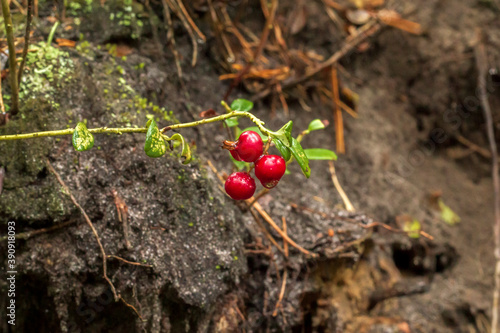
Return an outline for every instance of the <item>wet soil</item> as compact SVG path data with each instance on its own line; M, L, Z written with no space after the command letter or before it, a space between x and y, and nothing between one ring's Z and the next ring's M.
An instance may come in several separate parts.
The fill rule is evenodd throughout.
M221 173L232 172L228 155L218 147L227 134L218 124L182 132L197 144L195 163L183 167L176 154L153 161L142 154L142 136L96 136L96 148L86 154L73 152L69 139L17 143L13 146L0 145L0 164L7 170L0 204L1 221L16 220L20 233L74 220L76 224L18 242L18 332L67 332L193 332L273 331L321 332L488 332L493 283L493 199L489 159L469 151L456 140L462 135L485 149L487 144L481 108L474 104L477 76L473 51L475 30L479 26L487 33L492 70L500 67L500 24L498 9L478 1L444 2L435 0L415 3L408 1L387 4L423 26L424 34L417 37L388 27L369 40L369 50L348 55L340 61L350 75L341 82L359 95L358 120L345 115L346 155L340 155L335 167L340 181L357 213L343 212L342 200L332 184L327 162L311 161L312 175L307 181L296 167L259 203L278 223L285 216L289 234L302 246L321 255L318 259L308 258L291 247L288 259L273 247L270 253L251 253L258 243L269 243L248 212L243 211L221 192L217 177L205 164L210 159ZM95 27L116 27L103 12L76 29L66 31L62 37L76 38L81 31L91 44L91 53L71 52L76 65L75 80L56 96L60 109L38 99L23 110L27 118L11 121L0 133L62 127L86 118L94 127L112 124L143 126L147 112L159 118L160 124L197 119L200 111L218 106L228 84L220 82L217 48L209 30L208 13L199 11L197 21L209 38L201 47L197 66L190 68L191 45L180 24L176 23L177 46L182 56L184 78L181 86L169 48L160 57L147 24L139 40L131 39L129 29L102 29L107 33L96 33ZM124 298L139 310L144 322L122 302L115 303L102 275L102 264L95 240L81 216L44 164L48 158L97 227L108 253L152 265L152 269L110 260L108 273ZM342 39L318 2L307 2L307 23L290 43L328 57L338 49ZM290 119L294 120L294 135L315 118L333 120L331 108L312 100L308 102L314 111L308 113L291 97L289 117L279 110L272 113L269 100L257 100L255 114L276 129ZM434 239L415 239L380 228L362 228L377 220L398 229L402 214L415 218ZM127 250L112 193L113 188L128 206L132 248ZM439 190L443 201L460 216L461 222L452 226L444 222L428 198ZM335 149L335 131L333 126L305 138L303 146ZM134 50L126 59L115 59L105 51L105 43L123 43ZM174 115L151 108L136 114L135 96L146 98ZM490 95L493 110L500 110L500 88L492 79ZM259 26L264 19L257 14L247 17L249 27ZM295 2L284 1L279 16L286 18ZM274 312L286 276L286 286L281 308ZM241 86L231 97L252 98ZM500 115L494 111L495 128L500 131ZM258 13L258 4L251 3L249 12ZM120 87L122 78L131 89ZM30 108L44 112L29 114Z

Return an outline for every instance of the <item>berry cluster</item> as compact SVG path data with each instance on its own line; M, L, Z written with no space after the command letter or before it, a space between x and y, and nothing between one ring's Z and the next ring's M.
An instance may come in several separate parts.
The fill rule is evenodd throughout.
M244 131L236 142L224 141L223 148L228 149L235 160L247 162L255 164L255 175L264 187L270 189L276 186L286 171L286 162L281 156L273 155L263 155L264 144L259 134L253 131ZM256 185L254 179L246 172L235 172L230 175L225 183L225 189L228 195L235 200L242 200L249 199L255 193Z

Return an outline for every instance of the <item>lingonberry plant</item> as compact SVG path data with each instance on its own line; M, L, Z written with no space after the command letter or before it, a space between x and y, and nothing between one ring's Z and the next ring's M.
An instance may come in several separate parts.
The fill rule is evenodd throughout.
M333 151L326 149L302 149L301 144L303 137L313 131L324 129L327 123L318 119L312 120L307 129L303 131L295 138L291 137L292 121L288 122L278 132L263 132L259 126L250 127L243 130L239 129L237 119L232 118L225 120L227 126L232 127L238 139L234 142L225 140L221 148L229 150L234 164L239 171L245 170L245 179L251 178L250 173L254 167L256 177L266 189L274 188L288 171L287 166L293 159L297 161L306 177L310 176L309 160L336 160L336 155ZM242 200L239 196L234 194L236 187L232 185L234 176L242 173L236 172L231 174L226 182L226 191L233 199ZM242 109L248 112L254 107L251 102L244 100L236 100L230 107ZM268 150L272 143L282 155L268 155ZM252 195L256 189L252 187Z
M61 130L0 136L0 141L71 135L73 146L76 151L85 151L91 149L94 144L94 134L106 133L110 134L137 133L146 133L144 150L148 157L156 158L163 156L167 150L180 145L181 155L184 159L183 163L188 163L191 159L191 151L183 136L179 132L168 137L167 132L225 120L227 126L234 128L240 134L237 141L233 142L225 140L222 147L230 151L234 162L240 169L247 168L244 172L236 172L230 175L226 182L225 187L227 194L235 200L245 200L253 196L256 188L254 179L250 175L251 168L255 167L255 174L263 186L270 189L276 186L287 170L287 166L292 160L292 156L296 160L305 176L309 179L310 173L309 160L333 160L337 158L333 151L325 149L303 149L300 143L303 137L313 131L325 128L325 123L317 119L310 123L307 130L302 131L295 139L291 134L293 124L291 120L278 131L272 131L265 127L264 122L249 112L253 107L253 103L243 99L237 99L230 106L221 102L227 113L193 122L176 124L159 129L154 119L150 119L143 128L111 128L105 127L88 129L84 122L79 122L74 129ZM248 118L256 125L243 131L239 131L237 119L242 117ZM282 156L266 154L272 143L277 148Z

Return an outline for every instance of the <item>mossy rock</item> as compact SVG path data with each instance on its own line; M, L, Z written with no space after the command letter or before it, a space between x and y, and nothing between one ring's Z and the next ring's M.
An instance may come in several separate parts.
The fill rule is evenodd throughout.
M243 231L231 206L225 205L225 197L207 176L197 157L188 165L182 164L177 151L156 159L148 158L143 151L145 134L127 135L96 135L94 149L81 153L74 151L69 136L0 142L0 166L5 168L4 188L0 198L0 220L15 221L17 233L53 226L66 221L75 221L73 225L23 241L18 250L18 298L33 300L18 307L16 327L21 331L39 330L41 326L50 331L97 330L102 321L113 312L115 330L134 332L135 328L158 333L164 320L169 317L171 328L201 327L220 297L230 290L245 269L244 257L242 237ZM174 115L148 101L145 105L135 87L141 85L137 64L149 61L139 57L118 61L108 54L95 49L95 58L91 61L85 56L72 56L74 67L69 81L49 94L32 96L21 110L20 114L0 129L0 135L67 128L86 118L88 127L109 126L144 126L149 115L165 125L176 121ZM49 169L47 163L53 166L96 227L107 253L152 266L152 268L133 266L110 259L108 272L120 295L130 303L136 304L135 297L141 303L140 310L145 322L138 320L136 314L122 303L107 302L88 322L81 307L110 295L109 286L103 278L101 254L93 234L82 216ZM126 204L131 248L126 246L123 224L119 219L113 192ZM45 309L52 314L34 322L30 318L30 305L44 298Z

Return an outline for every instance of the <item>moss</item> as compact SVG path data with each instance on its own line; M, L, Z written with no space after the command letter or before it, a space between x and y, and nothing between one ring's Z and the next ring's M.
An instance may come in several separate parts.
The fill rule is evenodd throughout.
M46 163L47 157L57 139L51 138L45 138L37 140L24 140L3 142L0 146L0 164L6 169L6 176L4 180L4 190L0 204L0 216L21 221L44 221L49 220L56 221L60 220L69 212L66 198L59 191L54 189L54 183L45 181L47 177ZM29 100L20 112L24 117L16 118L0 129L0 135L27 132L48 129L48 114L53 117L53 121L57 121L58 116L51 104L40 100ZM38 186L29 186L34 184Z
M28 53L25 70L20 85L19 98L24 103L42 98L50 104L54 108L59 108L60 104L55 100L59 99L55 95L64 92L65 87L74 80L74 64L68 53L45 43L42 42L30 47L36 51ZM4 95L6 101L10 100L10 95Z

